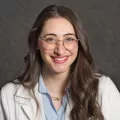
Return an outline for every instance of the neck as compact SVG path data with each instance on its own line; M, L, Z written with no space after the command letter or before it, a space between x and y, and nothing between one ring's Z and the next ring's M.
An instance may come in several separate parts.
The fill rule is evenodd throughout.
M60 97L64 95L65 93L65 89L68 83L69 70L62 73L54 73L44 69L42 71L42 75L45 85L47 88L51 96Z

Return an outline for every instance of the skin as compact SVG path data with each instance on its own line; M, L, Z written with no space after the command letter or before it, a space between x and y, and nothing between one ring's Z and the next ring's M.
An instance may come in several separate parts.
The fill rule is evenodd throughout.
M50 50L44 48L42 40L38 40L38 46L40 50L40 53L44 62L43 63L42 75L46 86L48 89L52 97L53 96L63 96L65 88L67 84L67 77L68 79L71 64L74 62L77 56L78 50L78 46L74 48L74 49L70 51L70 50L65 49L62 42L58 42L56 49ZM67 19L59 17L60 18L52 18L47 21L43 27L42 32L40 35L41 38L47 34L53 34L61 41L67 36L69 36L66 34L74 34L75 36L75 32L74 29L72 25ZM53 101L53 103L56 109L60 108L61 102L59 102ZM61 57L62 59L67 58L67 60L61 60L60 61ZM55 58L57 58L57 63L55 59Z

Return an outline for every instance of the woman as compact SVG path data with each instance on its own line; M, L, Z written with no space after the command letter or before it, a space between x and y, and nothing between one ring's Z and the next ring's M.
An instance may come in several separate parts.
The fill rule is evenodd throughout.
M1 120L120 120L120 95L118 91L113 83L110 78L96 73L94 67L93 60L89 50L86 33L78 19L78 18L70 9L63 6L50 5L41 12L34 24L29 34L28 40L29 50L28 54L25 58L26 66L24 73L19 77L11 83L9 83L3 87L1 91L0 106L0 114Z

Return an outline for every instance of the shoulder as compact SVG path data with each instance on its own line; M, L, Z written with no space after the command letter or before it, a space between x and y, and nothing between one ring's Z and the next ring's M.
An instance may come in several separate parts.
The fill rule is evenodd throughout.
M100 77L98 77L99 82L98 93L99 91L99 96L103 96L107 97L111 95L116 94L116 96L120 96L120 94L116 86L113 81L112 81L110 77L104 75L100 75Z
M8 99L6 100L13 99L16 97L27 98L31 98L32 93L33 95L32 89L35 93L35 91L38 91L38 85L37 83L33 89L30 88L30 89L24 85L19 83L19 82L16 81L18 80L14 80L13 82L8 83L4 86L2 88L0 92L0 97L3 98Z
M111 92L109 91L114 92L120 93L118 92L120 91L118 91L116 86L113 81L112 81L110 77L103 75L102 75L98 78L99 82L99 92L102 93L103 93L103 92L107 94Z
M10 82L8 83L2 87L0 92L1 94L1 98L2 96L9 97L14 96L15 93L21 84L13 83L14 82ZM16 80L15 79L15 81L16 81Z
M110 78L110 77L103 75L102 75L98 78L99 82L99 89L101 90L106 88L108 84L114 84Z
M120 110L120 94L117 88L113 82L110 78L111 77L109 77L102 75L103 76L99 77L99 83L98 96L98 100L100 107L101 105L102 112L104 116L106 119L107 120L120 120L120 116L119 112Z

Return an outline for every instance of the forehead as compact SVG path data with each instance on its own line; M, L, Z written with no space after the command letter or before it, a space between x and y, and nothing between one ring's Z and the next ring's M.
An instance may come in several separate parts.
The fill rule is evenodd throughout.
M60 36L61 35L68 34L66 33L71 33L75 34L75 33L74 29L72 25L67 19L60 17L58 18L52 18L46 21L44 25L42 30L41 35L50 34L48 33L53 33Z

